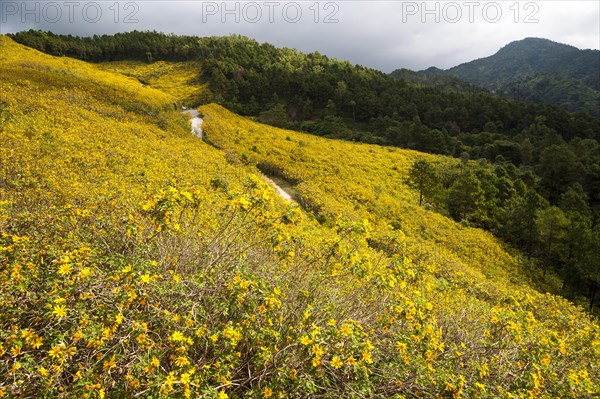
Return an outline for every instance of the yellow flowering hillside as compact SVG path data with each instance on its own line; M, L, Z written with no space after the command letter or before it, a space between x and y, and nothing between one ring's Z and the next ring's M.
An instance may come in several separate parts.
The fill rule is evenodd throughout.
M132 79L83 62L48 56L0 38L0 397L29 398L264 398L531 398L593 398L599 387L600 332L597 322L562 298L536 292L522 283L517 261L486 233L461 227L434 213L420 209L401 178L419 153L321 139L259 125L213 104L202 108L209 145L191 134L188 121L173 107L182 97L169 89L168 94ZM260 176L261 171L287 181L300 206L284 202ZM431 156L432 162L453 162Z
M169 62L161 61L150 63L146 63L130 61L117 61L115 62L105 62L98 65L102 70L120 73L126 76L135 78L144 84L169 94L184 103L190 105L205 102L211 98L205 84L199 80L200 72L200 62Z

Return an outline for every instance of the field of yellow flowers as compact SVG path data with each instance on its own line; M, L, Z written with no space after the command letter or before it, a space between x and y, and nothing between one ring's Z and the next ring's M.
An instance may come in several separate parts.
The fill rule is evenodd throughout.
M600 329L596 321L564 299L532 290L526 283L516 259L486 232L463 227L416 205L415 195L403 184L403 176L418 155L439 163L453 160L396 149L327 140L257 124L215 105L201 107L208 144L190 134L189 123L174 106L183 100L174 86L146 84L105 67L45 55L0 37L0 397L29 398L416 398L592 398L599 394ZM286 203L260 177L261 171L288 182L299 205Z
M117 73L136 79L141 83L169 94L185 105L189 105L211 101L210 93L207 89L206 84L199 79L201 63L192 61L184 62L171 62L159 61L151 63L147 63L131 61L117 61L102 63L98 65L102 70Z

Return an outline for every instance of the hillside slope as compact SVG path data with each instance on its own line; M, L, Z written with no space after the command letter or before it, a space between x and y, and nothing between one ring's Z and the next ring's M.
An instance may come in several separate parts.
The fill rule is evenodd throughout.
M479 90L487 90L514 100L555 105L572 112L583 112L598 116L600 112L600 50L581 50L571 46L539 38L528 38L509 43L493 55L467 62L446 70L433 67L418 72L404 69L398 69L392 72L390 76L427 87L450 89L460 92L467 92Z
M173 106L179 98L83 62L44 55L0 36L0 373L0 397L55 397L100 398L145 397L267 398L408 397L594 397L599 385L600 329L596 321L562 298L536 292L525 284L515 258L487 233L467 228L416 206L415 194L405 188L402 177L412 161L421 156L440 163L454 160L414 152L328 140L256 124L213 104L202 108L208 138L219 150L190 135L188 122ZM254 165L291 182L303 208L283 202L261 179Z
M115 61L99 64L99 67L103 70L122 74L126 76L135 78L141 83L157 89L172 96L189 107L198 104L208 102L211 97L206 84L202 82L199 76L201 67L199 62L188 61L184 62L175 62L159 61L152 63L148 63L137 61Z
M580 111L600 115L600 107L600 50L580 50L574 47L538 38L528 38L510 43L491 56L459 65L446 71L450 75L470 83L522 100L527 100L558 105L570 111Z

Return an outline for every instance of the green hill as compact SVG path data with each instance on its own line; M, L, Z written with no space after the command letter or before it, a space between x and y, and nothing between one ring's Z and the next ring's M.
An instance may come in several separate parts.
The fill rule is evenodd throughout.
M447 74L473 84L516 99L554 104L571 111L585 112L600 115L600 50L581 50L571 46L537 38L527 38L510 43L491 56L459 65L446 71Z

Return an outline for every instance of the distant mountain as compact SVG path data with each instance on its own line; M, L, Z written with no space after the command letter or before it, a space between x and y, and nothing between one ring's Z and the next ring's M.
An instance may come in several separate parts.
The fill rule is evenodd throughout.
M432 68L416 73L434 87L442 76L453 77L510 98L558 105L570 111L583 112L600 115L600 50L581 50L575 47L539 38L527 38L522 40L509 43L494 55L462 64L447 70ZM395 70L392 75L399 75ZM409 81L415 81L410 79L404 78Z
M588 112L596 115L600 114L600 50L581 50L575 47L539 38L528 38L510 43L491 56L459 65L446 71L449 75L498 93L518 99L558 105L568 110Z

